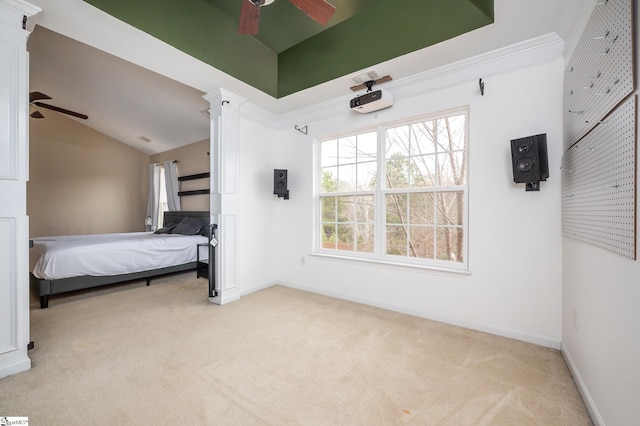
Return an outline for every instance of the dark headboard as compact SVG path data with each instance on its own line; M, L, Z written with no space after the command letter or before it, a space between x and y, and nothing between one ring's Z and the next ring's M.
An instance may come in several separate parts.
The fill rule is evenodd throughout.
M200 234L206 236L208 235L208 228L210 217L210 213L207 211L164 211L164 217L163 226L166 227L179 223L182 219L186 217L197 218L202 224L202 228Z

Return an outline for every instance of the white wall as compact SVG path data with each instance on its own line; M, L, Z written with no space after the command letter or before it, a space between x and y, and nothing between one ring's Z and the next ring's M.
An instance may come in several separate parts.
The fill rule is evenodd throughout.
M563 245L564 280L563 299L563 337L562 348L595 418L600 424L621 425L637 424L640 414L640 295L640 262L631 260L570 238L564 238Z
M562 150L561 119L563 63L559 53L556 58L537 65L499 74L487 75L485 63L463 71L474 78L454 82L446 77L438 88L414 86L409 95L399 89L394 107L373 114L363 115L350 111L346 104L329 117L314 121L313 113L298 116L300 125L308 125L309 135L305 136L291 128L280 132L278 144L278 166L289 170L291 199L278 204L275 223L279 231L279 250L273 253L279 280L286 285L357 301L558 348L561 340L561 231L559 162ZM469 137L470 181L470 274L458 274L310 256L312 245L313 168L312 157L313 138L383 122L465 106L470 106L470 132ZM525 192L524 186L511 183L510 139L546 132L548 138L551 176L539 192ZM477 77L485 77L486 96L480 96Z
M239 186L239 196L238 261L238 285L242 295L273 284L277 277L273 257L277 255L275 251L280 245L280 231L274 226L278 201L273 194L273 168L280 168L279 155L277 149L277 131L241 116L239 132L240 145Z
M640 260L633 261L570 238L563 238L563 291L562 348L595 421L600 424L619 425L637 425L640 418ZM635 36L637 46L640 24L636 18ZM636 82L640 80L638 69L638 58L636 52ZM636 213L638 210L638 195L636 195ZM636 236L640 230L636 224ZM638 158L636 147L636 163Z

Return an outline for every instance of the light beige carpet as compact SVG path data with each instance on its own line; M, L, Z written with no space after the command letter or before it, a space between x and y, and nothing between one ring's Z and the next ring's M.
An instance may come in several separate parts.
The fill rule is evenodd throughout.
M30 353L33 369L0 381L0 416L28 416L31 425L196 424L249 425L255 424L346 425L589 425L591 421L559 351L280 286L270 287L222 307L207 302L206 280L196 280L194 272L153 280L150 288L139 282L50 299L50 309L40 310L34 299L31 314L31 336L37 346Z

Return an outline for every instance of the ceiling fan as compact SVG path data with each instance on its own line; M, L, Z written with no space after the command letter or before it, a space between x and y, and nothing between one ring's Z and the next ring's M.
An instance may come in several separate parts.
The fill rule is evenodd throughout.
M238 29L238 32L242 34L250 34L254 35L258 33L260 11L260 7L271 4L274 0L242 0L242 7ZM333 15L336 9L333 5L324 0L288 0L293 4L310 17L320 24L325 25Z
M52 105L39 102L41 100L47 100L52 98L45 94L40 92L30 92L29 97L29 103L38 107L48 109L82 119L88 119L87 115L79 113L62 108ZM30 114L31 117L36 118L44 118L44 115L37 110Z

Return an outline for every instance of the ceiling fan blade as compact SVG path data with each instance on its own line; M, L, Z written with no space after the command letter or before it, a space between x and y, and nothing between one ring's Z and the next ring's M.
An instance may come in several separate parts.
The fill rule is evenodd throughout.
M288 0L302 11L321 25L325 25L335 13L336 7L324 0Z
M73 116L82 119L88 119L88 116L84 114L79 113L65 109L55 106L39 102L35 102L33 103L39 107L40 107L52 110L58 112Z
M239 34L249 34L254 35L258 33L259 26L260 8L259 6L248 0L242 0L242 6L238 30Z
M39 119L44 118L45 118L39 111L35 111L29 115L33 118Z
M47 95L40 92L34 91L36 92L30 92L29 97L29 101L30 103L38 100L53 99Z

